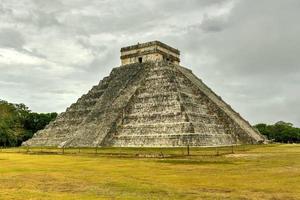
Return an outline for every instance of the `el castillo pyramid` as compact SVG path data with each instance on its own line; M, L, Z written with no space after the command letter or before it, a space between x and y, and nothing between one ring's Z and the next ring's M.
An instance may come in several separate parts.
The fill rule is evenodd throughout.
M56 120L50 123L45 129L38 132L29 140L22 145L35 146L81 147L111 146L128 147L156 147L161 146L165 147L186 146L208 146L242 144L254 144L264 142L265 138L252 128L250 124L245 120L208 87L188 69L180 66L179 51L159 41L155 41L121 48L121 66L113 69L109 76L103 79L86 94L81 97L64 112L59 115Z

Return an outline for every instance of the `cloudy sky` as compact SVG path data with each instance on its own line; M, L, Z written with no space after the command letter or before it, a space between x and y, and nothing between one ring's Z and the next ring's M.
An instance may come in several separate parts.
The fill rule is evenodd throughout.
M300 127L300 0L294 0L150 0L0 0L0 98L14 103L24 103L36 112L61 112L105 76L109 74L112 68L120 65L120 47L153 40L159 40L179 49L181 53L181 64L189 68L244 117L252 123L262 122L271 123L281 120L288 121Z

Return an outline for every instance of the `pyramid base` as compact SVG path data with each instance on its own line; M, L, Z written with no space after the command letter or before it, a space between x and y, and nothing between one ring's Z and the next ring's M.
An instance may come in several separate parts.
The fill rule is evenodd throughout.
M206 134L185 133L181 134L157 135L135 135L121 136L114 138L114 142L110 146L119 147L172 147L193 146L229 146L235 144L240 144L240 142L235 140L232 135L226 134L216 134L218 135Z

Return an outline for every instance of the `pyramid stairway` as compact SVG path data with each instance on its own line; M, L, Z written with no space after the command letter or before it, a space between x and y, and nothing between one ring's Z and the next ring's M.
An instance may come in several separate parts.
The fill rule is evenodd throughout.
M23 144L31 146L70 146L74 147L81 146L120 146L124 147L133 146L155 147L162 146L206 146L225 145L249 143L253 144L262 142L266 139L252 128L250 124L246 121L209 88L188 69L172 63L161 61L129 64L113 69L110 75L102 80L98 85L93 87L90 91L73 104L53 122L48 125L45 129L38 132L34 137Z

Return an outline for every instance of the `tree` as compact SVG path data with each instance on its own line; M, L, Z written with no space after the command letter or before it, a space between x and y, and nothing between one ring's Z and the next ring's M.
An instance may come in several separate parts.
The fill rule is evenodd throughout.
M46 125L47 125L53 120L57 117L57 113L29 113L26 118L24 122L24 127L27 131L23 137L22 140L23 141L30 139L33 135L35 133L39 130L44 129Z
M14 104L6 102L7 101L0 100L0 146L19 146L24 141L31 138L35 132L42 129L49 123L57 117L57 113L34 113L30 111L26 105L22 104Z
M277 122L274 125L260 124L255 125L254 127L258 129L260 133L266 136L270 140L274 140L275 142L290 143L299 143L300 141L300 128L295 127L294 128L292 123L281 121Z

